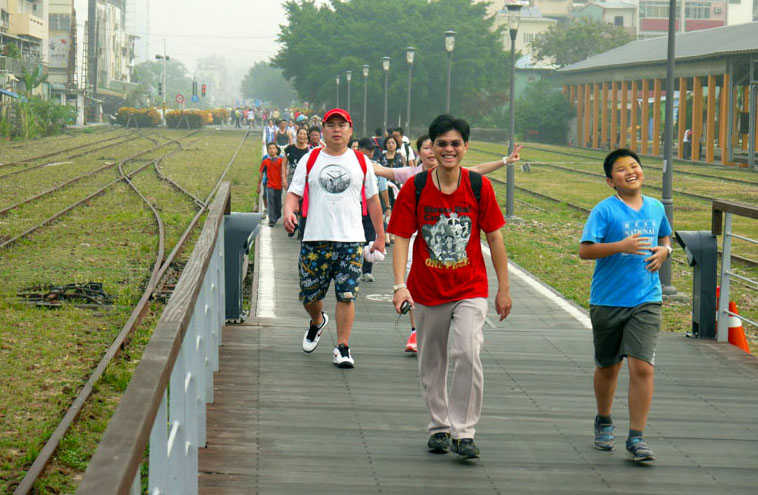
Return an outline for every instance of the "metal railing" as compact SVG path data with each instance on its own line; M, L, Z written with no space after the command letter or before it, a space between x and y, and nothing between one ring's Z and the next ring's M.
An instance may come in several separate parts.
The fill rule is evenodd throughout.
M221 185L210 208L202 232L123 397L92 459L76 494L101 495L108 493L129 494L143 493L140 468L145 450L149 443L149 468L147 493L151 495L172 494L190 495L198 493L198 449L206 446L206 404L213 402L213 371L218 371L222 327L225 320L224 215L230 213L230 184L226 182Z
M758 240L736 234L732 231L733 215L758 220L758 208L740 203L717 200L712 202L712 235L723 235L723 252L720 279L720 296L717 311L717 324L719 329L728 329L728 321L730 317L735 317L744 322L758 328L758 323L733 312L729 311L730 289L732 277L754 289L758 289L758 281L743 276L733 271L731 267L732 253L732 239L737 239L758 245ZM728 341L728 331L719 331L716 339L720 342Z

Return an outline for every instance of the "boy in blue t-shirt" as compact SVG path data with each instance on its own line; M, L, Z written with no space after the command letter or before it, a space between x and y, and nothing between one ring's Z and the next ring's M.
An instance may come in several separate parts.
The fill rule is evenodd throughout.
M628 397L630 425L626 448L635 461L653 461L655 456L642 438L652 400L655 347L661 324L661 308L662 294L658 271L672 252L670 237L671 229L661 201L642 195L644 177L638 154L628 149L613 150L605 159L604 168L607 184L615 190L616 194L598 203L593 209L584 227L579 248L580 259L597 259L591 286L590 307L595 355L594 387L597 406L594 448L608 451L613 450L615 443L611 409L623 357L627 358L630 376Z

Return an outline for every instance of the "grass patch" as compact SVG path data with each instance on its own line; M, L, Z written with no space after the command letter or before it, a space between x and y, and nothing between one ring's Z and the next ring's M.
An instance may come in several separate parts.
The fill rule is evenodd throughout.
M23 476L114 337L120 331L141 294L152 267L157 247L156 228L152 213L123 182L83 207L75 209L56 223L1 252L0 277L9 282L0 289L0 493L10 491ZM35 486L35 493L73 493L139 360L162 310L162 303L154 302L148 316L120 355L113 361L61 444L49 467ZM21 304L14 299L17 291L36 284L59 283L101 281L116 303L109 311L84 310L68 306L56 310L40 309ZM242 138L238 133L205 136L202 154L187 151L176 154L175 173L193 178L193 184L207 195ZM197 211L192 201L169 184L159 179L153 166L134 176L134 183L159 210L167 228L167 254ZM250 139L230 170L228 180L233 181L233 209L249 212L256 198L251 193L257 180L258 152ZM186 131L148 131L144 133L162 142L187 135ZM181 267L192 251L193 239L200 233L197 228L176 265ZM58 210L76 195L69 191L66 196L58 197ZM17 211L15 220L28 221L20 212L35 212L34 208ZM151 142L142 141L142 148L151 147ZM128 153L115 147L113 152Z

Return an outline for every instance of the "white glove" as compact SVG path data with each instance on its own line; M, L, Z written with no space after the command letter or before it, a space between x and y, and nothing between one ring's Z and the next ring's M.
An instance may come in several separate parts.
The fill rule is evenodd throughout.
M363 254L365 262L374 263L384 261L386 253L376 250L378 251L371 252L371 248L373 247L373 241L372 241L364 247Z

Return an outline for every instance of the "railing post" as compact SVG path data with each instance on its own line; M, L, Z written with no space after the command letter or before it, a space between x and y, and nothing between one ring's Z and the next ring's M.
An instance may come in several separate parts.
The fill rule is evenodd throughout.
M148 495L164 495L167 493L168 479L168 456L167 393L165 390L150 434L149 474L148 481Z
M185 389L185 371L184 346L182 346L177 357L170 379L169 414L169 420L171 426L168 443L168 494L173 495L180 495L186 493L186 446L185 404L186 400Z
M197 449L198 417L197 402L198 398L197 371L199 358L196 352L196 338L199 321L193 317L183 341L185 368L184 390L185 394L185 413L186 435L185 441L186 471L185 494L190 495L198 494L198 454Z
M728 326L729 316L728 311L729 303L731 258L732 213L724 212L724 216L722 257L722 261L720 281L720 290L718 311L717 318L717 342L728 342Z

